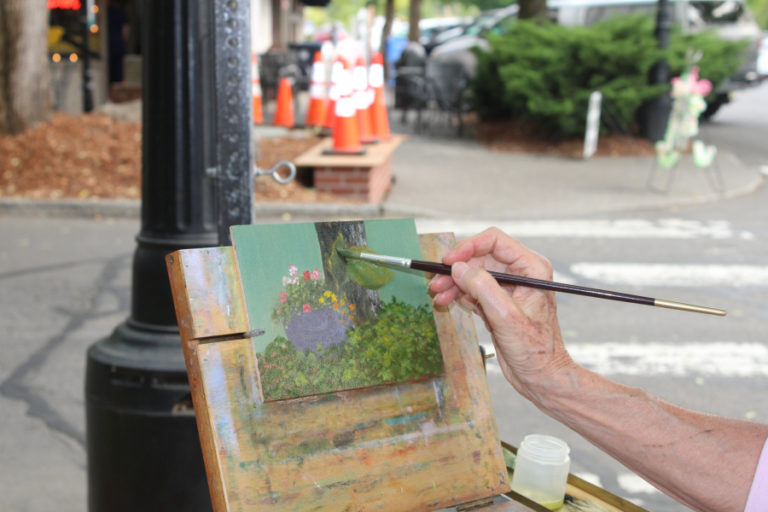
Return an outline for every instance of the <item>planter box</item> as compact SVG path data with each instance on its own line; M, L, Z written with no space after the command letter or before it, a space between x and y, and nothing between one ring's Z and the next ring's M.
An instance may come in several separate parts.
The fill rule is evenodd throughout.
M313 185L319 192L329 193L353 200L371 203L381 203L389 190L392 182L391 157L394 151L405 138L401 135L393 135L389 140L363 146L365 150L364 155L330 155L323 152L332 149L333 140L328 138L297 157L294 161L297 168L309 169L312 173Z

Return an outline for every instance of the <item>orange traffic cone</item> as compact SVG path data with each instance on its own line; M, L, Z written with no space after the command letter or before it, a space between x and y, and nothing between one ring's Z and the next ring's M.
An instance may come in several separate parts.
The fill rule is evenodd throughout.
M344 72L344 65L340 57L336 57L332 66L331 70L329 94L326 118L323 127L333 131L335 117L335 105L340 96L340 79Z
M328 101L326 95L325 65L323 59L321 51L315 51L310 87L310 102L307 113L305 124L309 126L322 126L325 120Z
M372 132L371 123L370 104L368 92L368 82L367 71L364 57L359 56L353 70L353 85L354 87L353 98L355 105L361 143L372 143L377 141Z
M333 142L332 149L326 151L326 153L335 154L364 154L361 144L357 123L356 111L354 102L352 98L353 89L352 80L352 72L348 61L345 61L339 82L340 89L339 90L340 97L335 104L335 117L333 131Z
M273 124L277 126L282 126L290 128L294 126L294 118L293 99L291 79L287 77L284 77L280 79L278 86L277 99L277 104Z
M372 132L375 137L381 140L385 140L390 138L390 131L386 104L384 78L383 57L380 52L375 52L372 57L370 71L369 84L374 90L374 97L373 104L371 108Z
M260 124L263 122L262 99L262 90L260 84L260 79L258 63L258 57L256 53L253 52L251 61L252 83L253 124Z

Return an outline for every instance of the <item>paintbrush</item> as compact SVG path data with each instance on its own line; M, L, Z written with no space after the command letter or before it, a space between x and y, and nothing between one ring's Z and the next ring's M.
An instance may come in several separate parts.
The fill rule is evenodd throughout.
M597 298L672 309L722 316L727 315L725 310L661 299L642 296L607 290L562 283L525 277L504 273L489 271L490 275L499 283L510 284L592 297ZM346 259L356 259L376 264L382 264L413 269L432 273L450 275L451 267L441 263L418 260L344 249L337 249L338 254Z

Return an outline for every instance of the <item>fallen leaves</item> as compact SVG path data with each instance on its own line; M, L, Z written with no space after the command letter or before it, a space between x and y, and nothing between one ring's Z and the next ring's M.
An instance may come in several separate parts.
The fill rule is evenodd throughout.
M139 122L118 121L102 114L73 115L59 112L47 122L39 124L22 134L0 136L0 195L5 196L44 199L75 198L136 198L140 197L141 131Z
M80 115L57 113L47 122L41 123L20 135L0 135L0 197L47 199L75 198L80 199L139 199L141 192L141 122L114 119L106 114L95 113ZM267 175L255 180L255 201L310 202L336 202L345 200L330 194L321 194L311 187L311 176L282 186ZM264 170L281 160L291 160L320 141L317 136L264 138L258 142L257 165Z

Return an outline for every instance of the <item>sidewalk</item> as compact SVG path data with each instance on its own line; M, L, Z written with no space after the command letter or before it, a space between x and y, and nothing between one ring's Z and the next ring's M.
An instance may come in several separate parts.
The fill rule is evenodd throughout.
M408 139L394 152L392 165L393 182L390 192L382 204L326 203L255 203L254 211L255 220L309 218L401 216L451 219L500 220L550 218L606 214L624 211L665 208L737 196L755 190L764 180L758 170L744 165L733 153L720 149L716 159L725 185L722 193L716 192L709 181L708 170L695 167L689 154L681 158L668 192L660 193L647 188L647 181L655 162L652 157L594 157L588 160L517 153L494 152L468 137L415 135L411 127L401 125L395 120L392 127L408 135ZM117 200L73 200L43 201L0 198L0 214L90 217L139 217L139 201ZM280 136L285 130L272 127L257 127L254 137ZM664 185L669 171L661 168L656 175L656 184Z

